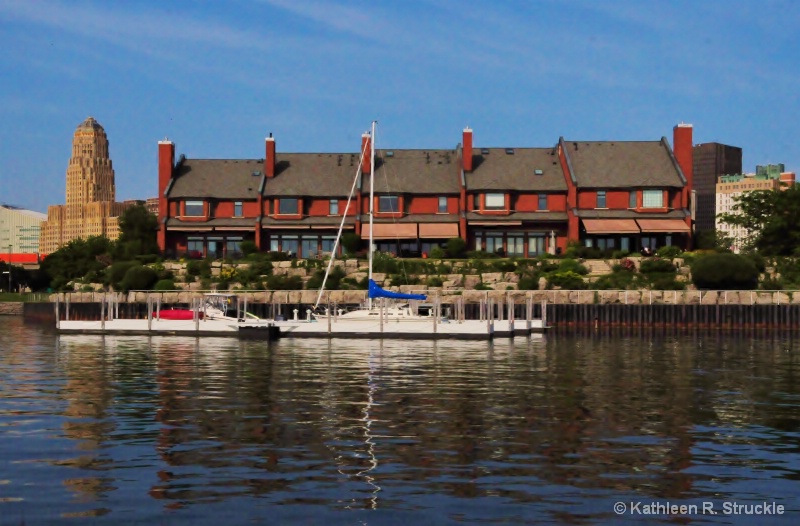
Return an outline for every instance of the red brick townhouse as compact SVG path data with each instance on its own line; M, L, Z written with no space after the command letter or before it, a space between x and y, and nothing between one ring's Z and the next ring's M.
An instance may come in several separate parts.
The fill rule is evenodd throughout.
M666 138L648 142L579 142L560 139L557 148L568 189L567 204L569 211L568 237L585 245L606 249L637 251L645 247L652 249L667 245L675 245L687 248L691 245L692 221L689 210L692 175L692 126L682 124L674 128L675 152L670 146Z
M688 211L692 172L692 127L684 124L674 128L675 152L666 140L647 142L572 142L561 139L554 148L475 148L471 129L463 130L463 143L452 150L377 150L373 175L370 169L371 138L365 133L358 153L277 153L273 137L266 138L264 159L248 160L176 159L172 142L159 142L159 245L166 256L222 257L238 253L243 240L252 240L260 250L285 251L304 258L331 252L355 176L357 191L345 219L345 229L367 239L370 179L374 174L373 236L378 250L407 256L425 254L455 236L466 240L471 248L517 256L531 256L563 250L571 239L595 247L630 250L674 244L686 247L690 243L691 221Z
M510 256L532 257L546 253L555 254L558 248L563 250L567 243L567 187L555 148L473 148L472 130L468 128L463 131L462 162L462 177L465 197L463 208L465 212L469 245L475 249L493 252L501 251Z

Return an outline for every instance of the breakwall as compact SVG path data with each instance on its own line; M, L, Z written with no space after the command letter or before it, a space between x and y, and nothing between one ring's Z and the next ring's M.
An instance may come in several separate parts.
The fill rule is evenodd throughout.
M5 315L11 315L18 316L23 314L23 302L0 302L0 316Z

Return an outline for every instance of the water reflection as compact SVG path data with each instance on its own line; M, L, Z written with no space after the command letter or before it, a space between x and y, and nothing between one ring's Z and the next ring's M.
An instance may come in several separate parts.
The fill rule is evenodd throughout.
M0 401L0 456L6 484L0 484L0 512L5 517L39 517L43 523L89 516L94 521L162 521L165 514L203 524L227 520L340 521L407 522L547 521L601 523L619 519L610 509L614 501L641 498L693 503L703 499L780 500L792 508L798 487L798 344L790 339L740 339L723 335L637 338L567 336L482 342L281 341L274 345L226 338L53 336L9 320L0 320L0 378L4 387Z

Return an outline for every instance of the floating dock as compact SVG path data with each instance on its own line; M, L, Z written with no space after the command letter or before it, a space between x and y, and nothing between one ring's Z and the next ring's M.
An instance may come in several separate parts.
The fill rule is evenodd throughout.
M95 321L58 321L57 330L61 334L163 335L211 336L274 340L280 338L406 339L410 340L425 339L489 340L493 338L523 336L544 332L545 328L541 320L518 321L476 320L450 321L387 321L382 324L378 322L323 320L319 321L269 321L240 323L223 320L163 320L153 319L119 319Z

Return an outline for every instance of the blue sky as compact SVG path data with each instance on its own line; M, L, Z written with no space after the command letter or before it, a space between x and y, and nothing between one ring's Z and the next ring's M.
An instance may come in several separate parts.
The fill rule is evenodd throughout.
M369 1L288 0L162 1L0 0L0 120L0 200L45 212L48 204L63 204L66 171L74 128L90 114L106 128L115 169L118 199L141 199L157 195L156 141L169 137L179 152L195 158L262 158L267 133L274 132L278 152L357 152L361 135L375 118L380 122L375 143L384 148L453 148L461 139L461 129L471 126L477 147L552 146L561 135L570 140L671 140L673 126L681 121L694 124L694 142L720 142L744 148L744 170L753 171L756 164L784 162L788 170L800 171L800 145L795 136L800 117L799 74L796 33L800 23L800 2L786 1L437 0Z

